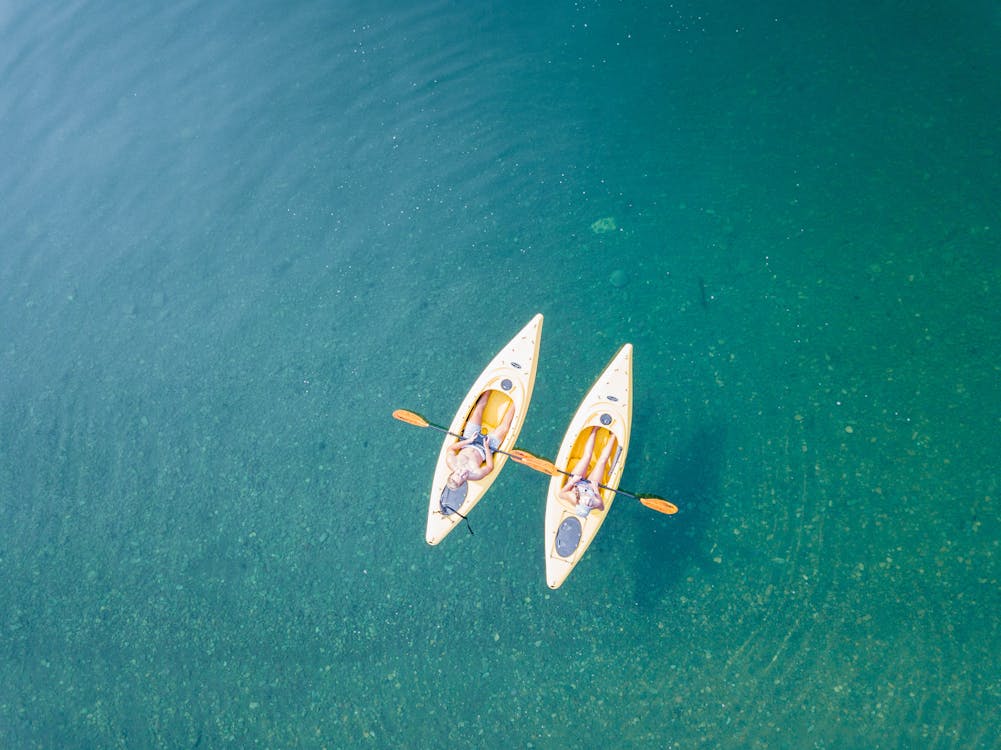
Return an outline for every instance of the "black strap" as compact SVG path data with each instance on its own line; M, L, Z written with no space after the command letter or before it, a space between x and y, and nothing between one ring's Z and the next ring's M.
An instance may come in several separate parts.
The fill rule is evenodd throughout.
M442 505L442 509L449 511L454 514L457 515L465 521L468 530L471 535L475 535L473 531L466 515L459 513L457 509L447 505Z

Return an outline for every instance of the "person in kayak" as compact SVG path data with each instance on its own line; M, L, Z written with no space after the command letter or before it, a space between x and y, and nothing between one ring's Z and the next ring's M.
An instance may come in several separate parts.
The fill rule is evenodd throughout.
M446 486L452 490L456 490L468 481L481 479L487 476L494 468L493 452L497 450L510 429L514 416L514 408L510 401L506 404L498 426L488 434L481 434L483 414L489 398L489 391L485 391L478 399L463 431L463 439L451 445L446 456L446 462L452 471L446 481Z
M574 512L581 517L585 517L593 510L604 510L605 506L601 496L599 485L605 473L608 461L615 447L616 441L614 436L610 435L593 469L586 474L589 465L593 456L598 427L594 425L584 447L584 453L572 471L570 476L558 494L560 498L574 507Z

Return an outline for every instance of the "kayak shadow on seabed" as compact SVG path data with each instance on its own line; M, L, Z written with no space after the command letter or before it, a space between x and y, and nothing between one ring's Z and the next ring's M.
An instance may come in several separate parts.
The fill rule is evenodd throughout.
M720 484L724 461L725 424L719 423L701 428L664 468L662 481L654 480L651 484L665 489L665 496L676 500L680 508L676 524L638 524L634 566L638 573L630 578L635 582L634 596L636 603L642 607L655 606L674 584L680 580L691 563L702 566L705 561L699 559L706 546L704 540L714 515L718 512Z

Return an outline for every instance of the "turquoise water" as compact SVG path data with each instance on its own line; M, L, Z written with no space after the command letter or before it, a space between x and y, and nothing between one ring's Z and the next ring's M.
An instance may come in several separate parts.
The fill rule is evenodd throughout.
M1001 14L993 2L785 4L596 2L544 3L240 2L126 3L0 3L0 744L6 747L996 748L1001 721L998 469L1001 235ZM427 496L440 435L392 420L397 407L445 424L484 363L537 311L546 315L536 394L520 444L551 457L580 396L623 341L635 344L634 432L623 488L668 496L682 511L668 518L621 497L582 563L558 592L546 589L541 551L545 477L510 464L469 520L434 549L423 542Z

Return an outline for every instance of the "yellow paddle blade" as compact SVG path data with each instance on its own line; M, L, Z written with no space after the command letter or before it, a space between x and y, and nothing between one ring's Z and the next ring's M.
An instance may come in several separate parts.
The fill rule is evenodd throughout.
M645 506L659 512L670 515L678 512L677 506L670 502L661 498L649 497L638 497L639 501Z
M559 473L555 465L550 462L535 456L523 450L517 449L512 449L509 454L512 459L521 464L540 472L553 476Z
M418 427L429 427L429 422L419 415L412 411L401 409L393 410L392 416L399 420Z

